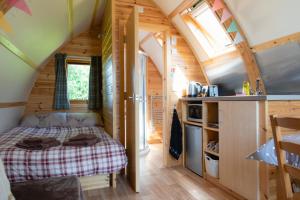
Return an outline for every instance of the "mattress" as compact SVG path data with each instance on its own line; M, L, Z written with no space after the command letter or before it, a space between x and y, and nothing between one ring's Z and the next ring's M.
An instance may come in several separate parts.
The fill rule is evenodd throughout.
M126 167L127 163L127 159L124 148L119 141L113 139L100 127L79 127L81 128L63 127L35 128L17 127L6 133L0 135L0 157L3 161L8 179L12 182L20 182L28 180L36 180L51 177L55 177L70 176L74 175L79 177L84 176L91 176L99 174L108 174L116 172ZM46 150L27 150L16 147L15 144L19 141L25 138L40 136L49 137L54 137L61 142L82 133L86 133L95 134L102 140L94 146L82 147L60 146L50 148Z

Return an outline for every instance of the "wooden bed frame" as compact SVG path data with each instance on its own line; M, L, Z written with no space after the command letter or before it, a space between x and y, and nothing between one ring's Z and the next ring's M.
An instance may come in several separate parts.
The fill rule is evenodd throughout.
M116 188L116 173L112 173L114 174L107 174L91 176L84 176L79 178L82 188L83 191L93 190L98 189L110 187Z

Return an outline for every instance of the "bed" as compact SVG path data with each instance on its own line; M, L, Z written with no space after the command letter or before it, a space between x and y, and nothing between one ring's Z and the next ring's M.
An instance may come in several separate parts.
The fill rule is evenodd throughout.
M81 178L82 183L88 187L93 189L96 185L103 184L103 180L107 181L109 175L117 172L126 167L127 163L127 159L124 148L119 141L113 139L106 133L102 127L98 126L92 126L97 124L90 120L86 120L86 116L82 116L74 115L70 117L67 113L65 119L61 114L51 114L46 116L36 116L34 120L26 118L20 126L13 129L7 133L0 135L0 158L3 160L8 178L10 182L21 182L29 180L36 180L51 177L71 176L75 175ZM28 150L19 148L15 146L17 142L25 138L39 136L54 137L61 142L81 133L91 133L96 135L102 140L96 145L85 147L59 146L44 150ZM79 119L74 121L74 117ZM95 181L95 176L99 182Z

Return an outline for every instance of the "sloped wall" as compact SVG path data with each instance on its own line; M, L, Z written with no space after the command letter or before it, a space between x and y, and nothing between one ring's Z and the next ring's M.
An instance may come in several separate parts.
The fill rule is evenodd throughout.
M1 57L0 62L0 98L0 103L22 102L26 102L36 76L36 70L32 68L6 49L0 45L0 53ZM0 133L5 132L14 127L17 126L25 108L23 104L22 106L6 108L0 108Z
M26 114L33 113L52 112L53 111L54 94L55 86L55 59L53 54L49 60L45 67L41 70L35 83L31 91L26 108ZM69 42L61 48L58 52L65 53L71 56L85 56L83 57L97 56L101 55L101 40L98 39L96 33L87 31L81 34ZM88 111L86 102L82 104L72 103L71 106L70 112L84 112Z

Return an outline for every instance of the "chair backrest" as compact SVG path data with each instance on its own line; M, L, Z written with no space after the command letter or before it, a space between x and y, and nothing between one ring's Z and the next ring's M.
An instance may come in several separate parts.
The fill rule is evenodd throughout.
M293 143L291 142L287 142L282 140L282 135L281 128L295 129L295 131L300 130L300 118L292 117L278 117L275 115L270 116L273 135L274 139L274 143L276 151L278 161L278 165L280 180L281 185L283 194L286 199L295 199L295 196L292 190L291 180L290 176L299 180L300 180L300 169L292 166L286 163L286 152L292 153L300 155L300 144Z

